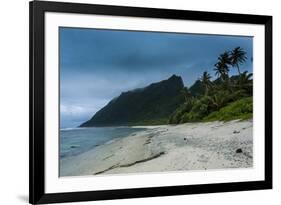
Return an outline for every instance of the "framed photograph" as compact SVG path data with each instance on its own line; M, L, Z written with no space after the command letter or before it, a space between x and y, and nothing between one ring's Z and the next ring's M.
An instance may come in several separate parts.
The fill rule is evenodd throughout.
M221 192L267 189L272 189L272 17L268 16L146 8L69 3L32 1L30 5L30 203L34 204L114 199Z

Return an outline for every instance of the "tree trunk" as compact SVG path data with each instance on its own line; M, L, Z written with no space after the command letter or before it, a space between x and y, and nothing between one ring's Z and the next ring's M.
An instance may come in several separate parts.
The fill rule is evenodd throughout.
M208 94L208 86L205 86L205 96L209 95Z
M238 64L237 67L239 75L241 75L240 69Z

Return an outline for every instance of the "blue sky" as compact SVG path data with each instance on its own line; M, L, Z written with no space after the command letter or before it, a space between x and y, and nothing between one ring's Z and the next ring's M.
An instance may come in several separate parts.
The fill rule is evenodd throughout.
M75 127L92 117L95 113L109 102L113 98L120 95L122 92L141 87L147 86L148 84L169 78L172 74L181 75L186 86L190 86L201 76L204 71L208 71L215 79L213 68L218 56L226 50L230 50L238 46L242 47L247 53L248 59L246 63L241 67L241 71L247 70L252 73L252 65L251 61L253 44L252 37L212 35L192 34L185 34L150 32L88 29L78 28L66 28L62 27L59 31L60 41L60 97L61 119L61 128L70 127ZM230 74L235 74L238 72L233 69Z

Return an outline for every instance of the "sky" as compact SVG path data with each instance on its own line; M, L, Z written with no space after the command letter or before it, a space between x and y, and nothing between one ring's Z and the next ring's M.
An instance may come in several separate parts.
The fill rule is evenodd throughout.
M60 124L61 128L76 127L90 118L113 98L118 96L123 92L134 89L144 87L154 82L157 82L168 78L174 74L181 76L184 82L185 86L189 87L206 71L210 73L214 81L216 77L213 69L219 55L225 51L231 50L238 46L242 47L247 53L248 60L240 67L241 71L246 71L252 72L253 41L252 37L240 36L234 36L191 34L175 33L133 31L91 29L81 28L73 28L61 27L59 30L60 88ZM230 75L238 74L236 69L231 69Z

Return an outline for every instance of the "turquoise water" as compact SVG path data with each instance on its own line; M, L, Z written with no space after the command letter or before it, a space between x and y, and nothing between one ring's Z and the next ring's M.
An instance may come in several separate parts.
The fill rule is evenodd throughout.
M119 138L124 137L136 132L145 130L145 128L140 128L120 127L94 127L90 128L82 128L64 129L60 130L60 158L66 158L72 156L78 155L89 150L94 148L100 145Z

